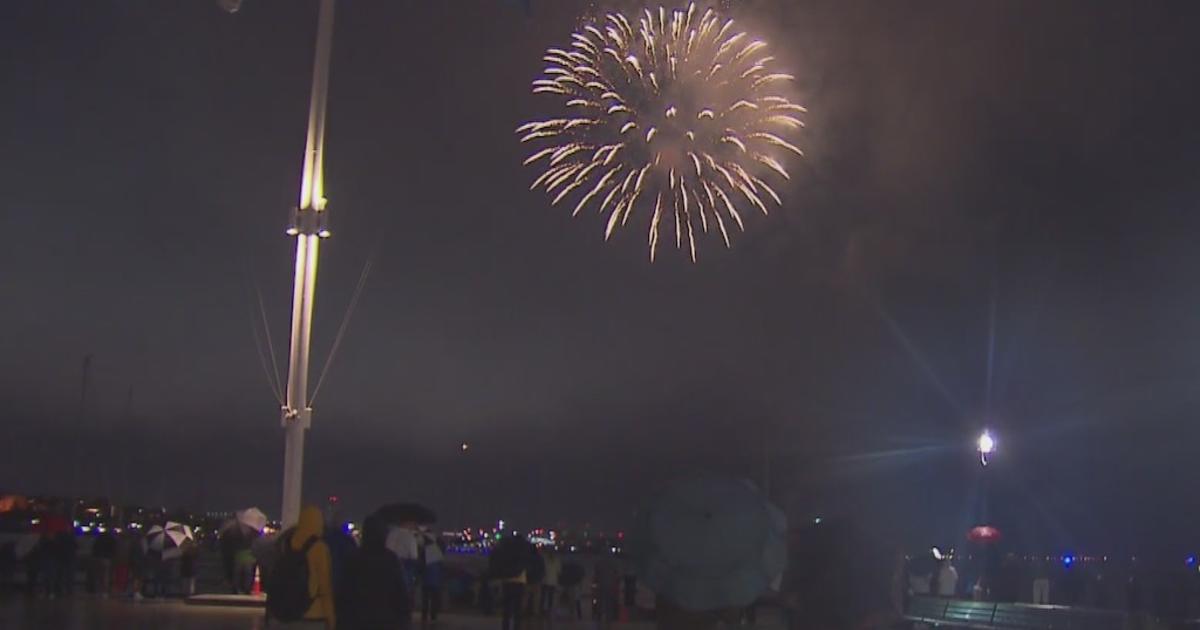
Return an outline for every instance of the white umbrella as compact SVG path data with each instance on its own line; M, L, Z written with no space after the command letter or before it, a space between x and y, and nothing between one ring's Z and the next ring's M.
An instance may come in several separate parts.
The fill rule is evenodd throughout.
M263 511L256 507L251 507L237 512L236 518L239 523L255 531L260 532L265 528L268 522L268 518Z

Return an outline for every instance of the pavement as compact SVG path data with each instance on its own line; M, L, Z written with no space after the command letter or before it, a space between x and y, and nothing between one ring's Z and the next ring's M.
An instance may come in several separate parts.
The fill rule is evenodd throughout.
M18 594L0 598L0 628L30 630L267 630L262 609L238 607L188 605L179 600L133 602L122 599L103 600L81 596L51 600L43 599L28 599ZM497 630L501 625L498 617L447 615L427 627L415 621L411 627L415 630ZM601 627L593 622L576 623L556 620L552 625L539 620L527 621L521 625L524 630L592 630ZM615 624L613 629L652 630L653 624L643 622Z
M29 599L19 595L0 596L0 628L30 630L268 630L262 609L242 606L204 606L188 605L179 600L133 602L125 599L100 599L78 596L53 600ZM412 625L413 630L497 630L500 626L499 617L446 614L434 624L423 625L417 620ZM524 630L599 630L602 626L594 622L572 622L560 620L552 624L539 618L522 624ZM611 630L654 630L651 622L612 624ZM782 626L762 619L759 630L773 630Z

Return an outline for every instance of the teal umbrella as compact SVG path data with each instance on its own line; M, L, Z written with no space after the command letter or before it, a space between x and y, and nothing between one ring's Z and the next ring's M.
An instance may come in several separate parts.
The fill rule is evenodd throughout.
M642 579L660 597L668 599L683 610L708 611L748 606L777 584L786 564L786 518L753 484L740 478L706 477L675 482L663 489L639 515L631 537L629 549Z

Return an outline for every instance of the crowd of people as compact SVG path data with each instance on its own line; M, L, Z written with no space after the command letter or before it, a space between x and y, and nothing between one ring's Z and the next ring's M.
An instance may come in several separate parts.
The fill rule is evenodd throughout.
M472 610L496 620L503 630L518 630L534 619L590 619L602 624L651 618L657 606L659 619L682 619L676 627L697 628L688 611L671 609L670 602L659 601L640 583L632 562L612 554L561 554L551 548L537 548L523 536L505 534L485 556L473 556L487 566L469 566L470 558L460 557L450 565L443 542L414 523L403 523L376 515L366 518L357 532L315 507L305 507L295 527L281 532L233 526L179 545L154 546L140 527L81 534L73 527L41 534L35 550L23 555L30 593L52 597L71 593L77 574L87 578L79 582L96 595L138 598L194 594L199 565L203 564L207 592L221 584L227 593L246 594L267 593L268 607L279 620L305 620L331 628L407 628L416 620L436 621L449 601L460 611ZM795 558L795 566L815 567L813 575L796 574L787 581L785 592L804 591L809 577L827 584L830 578L816 556ZM800 597L787 604L811 614L822 601ZM751 609L739 613L752 622L755 611ZM815 549L826 550L833 547L819 544Z
M919 559L911 563L908 572L909 594L916 596L930 595L942 597L1040 605L1074 606L1139 614L1143 613L1162 618L1179 619L1200 617L1200 574L1194 561L1165 565L1128 559L1100 558L1077 559L1072 556L1028 560L1015 555L985 554L963 559L958 567L954 558L946 557L934 562Z
M295 527L275 536L248 537L232 533L221 541L227 579L233 592L244 592L246 568L257 570L267 594L268 614L281 621L322 622L328 629L408 628L417 609L423 621L436 621L441 613L444 596L444 542L412 524L397 524L375 515L365 518L358 542L346 528L326 522L320 509L305 506Z
M138 599L163 596L169 593L188 594L195 592L196 562L199 549L194 542L168 548L156 548L148 543L146 536L135 530L95 532L81 537L70 527L55 531L37 533L32 545L17 558L16 545L5 547L2 561L5 582L12 582L16 570L23 568L26 593L32 597L54 598L75 594L79 573L84 575L84 587L87 593L99 597L122 596Z
M123 596L133 599L195 593L201 551L220 557L221 581L230 593L258 594L260 589L282 605L291 599L300 610L278 611L282 616L323 622L330 628L406 628L412 620L437 621L447 603L497 618L502 630L519 630L528 619L591 619L603 623L636 618L656 608L659 620L687 614L639 588L636 572L629 562L613 555L561 555L552 548L538 548L521 535L505 536L491 548L486 567L464 568L461 557L451 566L443 540L416 525L372 515L356 533L314 507L305 507L296 526L281 533L233 527L203 541L188 539L179 544L155 544L142 527L81 533L47 515L32 542L17 554L13 545L0 545L0 582L13 583L13 573L23 569L27 594L54 599L82 590L99 597ZM849 524L829 523L799 530L790 545L788 568L773 600L800 625L822 619L826 627L843 627L852 618L899 617L905 597L922 596L1089 607L1175 618L1200 618L1200 574L1194 561L1167 569L1128 561L1062 558L1031 560L995 553L970 556L905 558L866 543ZM283 591L300 579L299 594L291 598ZM742 618L753 624L755 608L741 611Z
M284 621L303 620L324 623L330 629L407 628L415 617L425 622L438 621L450 583L443 541L411 524L398 524L373 515L363 522L358 544L344 529L325 523L319 510L313 507L303 508L297 525L264 545L231 536L221 549L228 561L227 578L235 592L240 588L238 554L247 548L268 592L268 613ZM583 617L586 607L597 621L611 622L634 606L637 579L613 556L600 556L589 570L581 563L563 559L552 549L538 549L520 535L506 536L491 549L486 567L476 575L456 571L454 592L456 603L489 616L498 615L503 630L519 630L526 618ZM253 550L273 548L269 556Z
M494 615L499 607L502 630L519 629L524 619L572 618L583 621L586 608L592 620L603 623L613 622L637 609L637 583L633 570L611 555L596 556L591 563L584 563L575 558L565 558L552 548L538 549L520 536L504 538L491 552L487 569L478 576L475 602L484 615Z

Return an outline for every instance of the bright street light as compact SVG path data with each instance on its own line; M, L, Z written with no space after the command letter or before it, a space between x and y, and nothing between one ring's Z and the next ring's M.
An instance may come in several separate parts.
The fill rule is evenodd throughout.
M987 467L989 456L995 452L996 446L996 442L990 431L986 430L978 437L977 449L980 454L981 464Z

